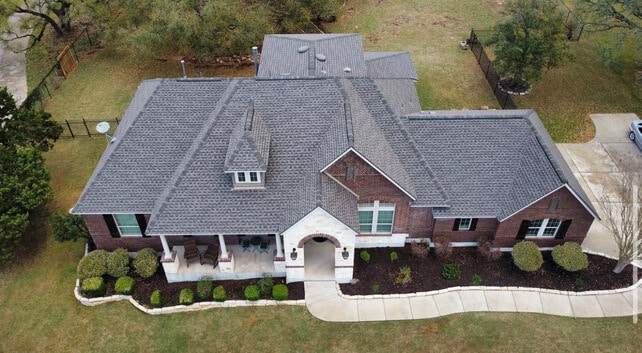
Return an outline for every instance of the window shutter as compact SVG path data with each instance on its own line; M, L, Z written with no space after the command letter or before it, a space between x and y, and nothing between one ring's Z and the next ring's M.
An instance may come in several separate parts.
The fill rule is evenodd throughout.
M140 229L143 237L144 237L148 236L145 234L147 226L147 223L144 215L142 214L136 214L135 216Z
M454 221L454 222L452 230L455 231L459 230L460 218L456 218Z
M563 221L562 221L555 236L555 239L564 239L572 221L573 220L565 220Z
M119 238L120 236L120 232L119 234L118 228L112 215L110 214L106 214L104 215L103 216L104 220L109 230L111 237L115 238Z
M476 229L476 225L478 220L477 218L472 218L469 230L472 231L474 231Z
M525 236L531 223L531 222L527 220L523 220L521 223L519 230L517 234L516 239L520 240L525 238Z

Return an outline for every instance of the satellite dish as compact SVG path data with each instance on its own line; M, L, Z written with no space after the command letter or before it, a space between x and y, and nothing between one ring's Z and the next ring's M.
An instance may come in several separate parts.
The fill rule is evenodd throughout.
M96 127L96 131L101 134L106 134L109 130L110 128L110 124L107 122L103 121L103 122L98 123Z
M326 56L323 54L319 54L321 53L317 54L316 53L315 58L319 61L324 62L326 60Z
M98 123L96 127L96 131L101 134L105 135L105 136L109 141L110 143L114 141L112 139L108 132L110 128L110 124L108 122L104 121L99 123Z

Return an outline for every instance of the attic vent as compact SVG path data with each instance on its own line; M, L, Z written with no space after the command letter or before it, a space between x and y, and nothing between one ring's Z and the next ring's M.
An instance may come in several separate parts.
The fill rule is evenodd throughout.
M324 62L326 60L326 56L323 54L316 54L316 56L315 56L318 61Z
M350 67L345 67L343 70L345 73L350 74L352 71Z
M298 48L298 53L304 53L308 51L309 49L310 48L306 45L304 45Z

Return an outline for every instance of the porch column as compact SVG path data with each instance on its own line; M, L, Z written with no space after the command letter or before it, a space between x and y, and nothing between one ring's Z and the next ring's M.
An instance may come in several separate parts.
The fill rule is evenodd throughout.
M172 254L166 239L165 235L160 235L160 239L162 244L163 250L163 258L166 259L172 259Z
M224 239L223 234L218 234L218 239L220 244L221 252L221 259L227 259L229 258Z
M283 248L282 243L281 234L277 234L279 233L275 234L276 242L276 247L277 251L276 256L278 258L284 258Z

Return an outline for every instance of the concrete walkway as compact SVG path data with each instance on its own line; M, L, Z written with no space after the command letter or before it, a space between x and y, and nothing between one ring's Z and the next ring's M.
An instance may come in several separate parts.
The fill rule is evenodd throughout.
M459 287L424 293L390 295L344 296L335 281L307 281L305 285L306 305L312 315L324 321L347 322L424 319L466 312L524 312L573 317L612 317L627 316L642 313L642 295L641 280L631 287L616 290L583 292L565 292L545 289L510 287ZM600 214L604 215L598 196L614 184L621 170L642 170L642 153L627 139L629 122L639 118L634 114L597 114L592 116L597 131L595 139L585 144L559 144L558 147L580 183ZM595 221L583 245L585 251L602 254L613 257L618 254L612 235L602 222Z
M18 106L26 99L27 95L26 64L25 52L14 53L10 48L6 48L2 42L0 42L0 87L7 87L9 91L13 96ZM15 25L17 24L18 18L14 16L10 18L9 22ZM26 42L26 38L21 43L16 45L22 45Z

